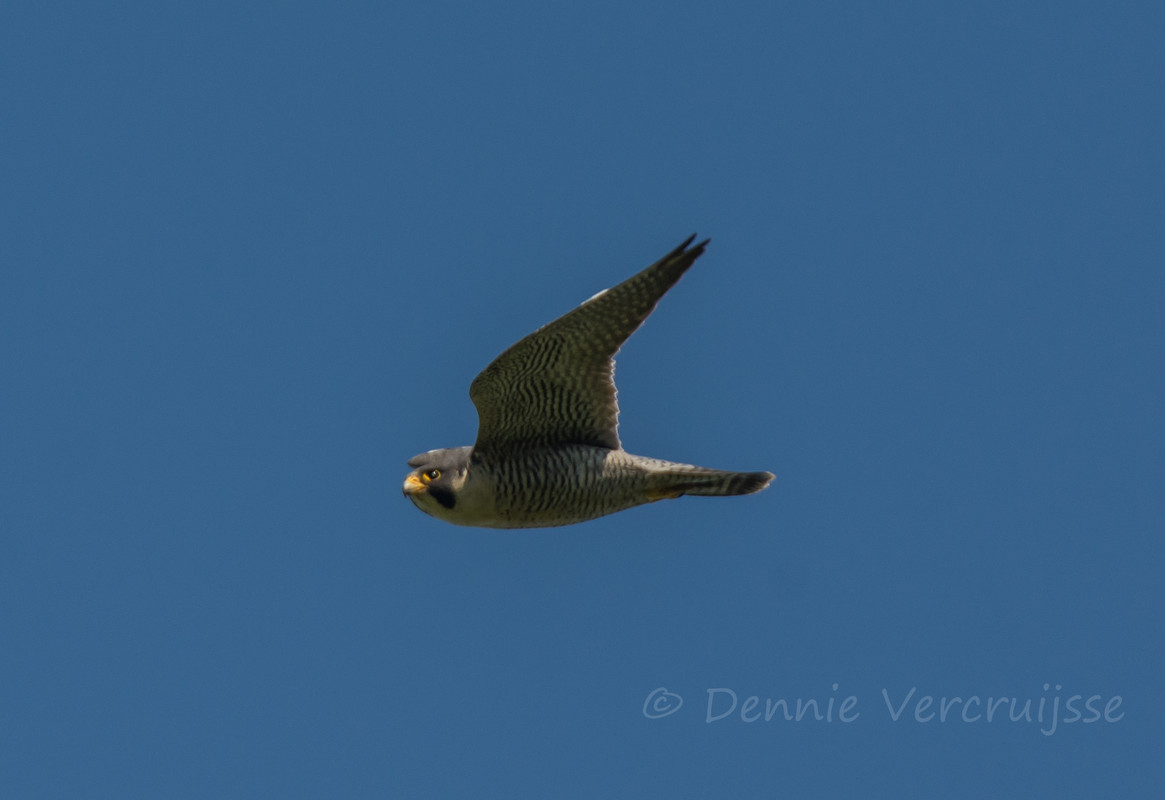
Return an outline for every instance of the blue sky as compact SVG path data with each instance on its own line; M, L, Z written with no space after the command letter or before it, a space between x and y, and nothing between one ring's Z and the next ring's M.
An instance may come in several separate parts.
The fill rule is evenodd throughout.
M1165 313L1165 15L1155 3L593 3L566 9L543 3L128 3L16 4L5 11L2 54L0 393L0 793L7 797L528 797L1151 796L1165 787L1161 536L1165 520ZM454 528L423 515L399 494L407 458L426 449L472 443L477 419L466 392L473 376L513 341L654 260L694 231L712 245L619 356L622 437L629 451L726 468L773 470L779 480L764 494L729 500L682 498L564 529L514 533ZM840 704L852 696L851 720L746 720L780 700ZM1059 710L1058 723L1005 719L1025 702ZM1071 697L1084 718L1064 723Z

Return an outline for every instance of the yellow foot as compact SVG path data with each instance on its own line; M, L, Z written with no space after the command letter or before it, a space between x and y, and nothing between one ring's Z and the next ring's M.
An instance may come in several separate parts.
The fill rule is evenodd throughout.
M645 493L649 503L661 500L678 498L684 494L683 489L658 489L656 490L649 490Z

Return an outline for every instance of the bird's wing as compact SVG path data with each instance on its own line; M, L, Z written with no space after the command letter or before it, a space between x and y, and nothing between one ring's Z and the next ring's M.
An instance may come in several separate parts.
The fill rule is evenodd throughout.
M475 378L469 391L480 417L475 452L504 452L513 448L583 444L618 450L618 415L613 358L626 339L642 324L661 298L704 251L708 239L688 249L694 235L656 263L614 287L597 294L572 311L546 325L509 347Z

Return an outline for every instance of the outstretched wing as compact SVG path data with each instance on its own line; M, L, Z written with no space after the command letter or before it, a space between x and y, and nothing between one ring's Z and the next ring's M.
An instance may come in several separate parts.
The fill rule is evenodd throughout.
M614 287L597 294L572 311L546 325L511 346L476 377L470 387L470 396L478 411L479 425L475 451L494 454L516 448L580 444L619 449L618 416L613 358L626 339L642 324L661 298L705 250L708 239L688 249L694 235L656 263Z

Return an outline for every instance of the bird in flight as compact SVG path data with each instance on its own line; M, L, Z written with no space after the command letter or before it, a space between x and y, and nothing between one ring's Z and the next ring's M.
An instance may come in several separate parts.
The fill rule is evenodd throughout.
M613 358L624 342L644 321L662 297L705 250L708 240L691 247L694 235L657 262L611 289L605 290L509 347L473 380L469 392L480 419L475 445L432 450L411 458L402 491L422 511L453 524L497 528L526 528L560 526L581 522L646 503L688 495L725 496L749 494L766 488L774 478L773 473L725 471L634 455L623 450L617 433L618 417Z

